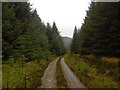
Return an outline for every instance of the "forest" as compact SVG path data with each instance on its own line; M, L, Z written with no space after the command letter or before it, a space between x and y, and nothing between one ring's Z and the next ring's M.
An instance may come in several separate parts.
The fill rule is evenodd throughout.
M23 57L25 58L25 61L36 60L34 59L44 58L48 58L48 56L55 55L62 55L65 53L65 49L60 35L59 34L57 27L55 22L54 21L52 27L48 22L47 25L44 24L38 15L36 10L31 10L30 4L28 3L3 3L3 23L3 39L3 62L8 60L11 58L17 59Z
M80 29L75 26L73 38L71 48L71 52L74 54L76 54L76 56L68 56L68 58L72 57L73 59L82 60L74 64L71 64L70 65L71 67L76 73L77 74L79 74L78 77L82 78L83 81L87 86L92 87L112 87L110 88L115 87L115 83L113 86L112 82L110 85L111 80L106 77L112 77L112 80L116 82L120 82L120 75L119 71L120 55L120 3L106 2L102 2L96 3L92 2L90 6L86 16L82 25ZM78 73L80 70L84 72L84 74L82 74ZM81 65L83 66L79 67L76 66L75 65L75 64ZM100 81L99 84L100 85L94 83L98 83L97 80ZM90 78L96 78L95 81L92 79ZM90 70L90 67L92 67L93 70ZM89 81L93 83L88 83ZM71 66L72 65L74 65L74 66ZM85 80L83 79L86 78ZM104 84L102 83L105 82ZM86 73L87 71L87 75ZM97 75L98 73L98 77Z
M72 42L70 40L70 45L62 39L62 38L55 22L51 25L50 23L45 24L37 13L37 10L32 8L30 3L26 2L3 2L2 5L2 69L2 88L37 88L40 86L44 88L50 88L42 84L45 82L41 80L45 77L45 71L47 67L52 71L48 71L48 73L53 72L57 65L56 73L57 71L56 80L58 88L85 88L83 87L90 88L118 88L120 84L119 66L120 60L120 3L111 2L107 3L103 2L99 3L91 2L89 9L84 19L84 22L80 28L75 26L73 35ZM66 77L64 71L63 59L64 57L67 65L83 84L81 87L67 84L70 81ZM69 47L65 48L65 42ZM50 64L54 64L50 66ZM71 75L69 78L73 76ZM54 88L55 86L51 87Z
M78 29L75 27L73 39L72 50L74 53L89 54L93 54L97 56L109 56L120 57L120 39L120 29L119 31L120 25L118 17L119 19L120 17L120 11L119 13L120 8L119 3L115 3L111 2L113 3L92 3L90 7L88 13L87 11L87 16L85 17L84 22L80 30L76 30Z
M65 52L65 50L62 39L60 35L55 22L54 21L52 27L48 22L47 25L44 24L38 15L36 10L33 10L30 5L30 3L24 2L4 2L6 3L2 3L2 25L2 63L9 63L14 66L17 64L14 68L15 70L17 67L21 67L21 63L22 65L27 62L37 60L35 61L39 62L39 60L45 59L46 61L46 62L53 57L60 56L64 54ZM3 84L9 82L7 82L3 79ZM3 69L3 77L4 79L5 74L4 76L4 67ZM11 67L7 67L8 69ZM18 73L19 75L19 72L15 72ZM21 76L19 79L22 78ZM6 69L5 71L7 71Z

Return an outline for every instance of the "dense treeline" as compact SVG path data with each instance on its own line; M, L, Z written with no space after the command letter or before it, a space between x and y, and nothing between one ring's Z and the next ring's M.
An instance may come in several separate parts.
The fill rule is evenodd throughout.
M5 2L2 6L2 22L3 26L2 29L3 31L2 36L3 48L2 46L3 56L3 61L5 61L9 59L10 58L25 58L25 60L29 60L40 59L44 58L45 59L52 55L61 55L65 53L65 51L63 43L60 35L59 34L55 21L52 26L49 23L46 25L43 23L37 13L37 11L32 9L29 3L25 2Z
M120 3L114 3L112 2L108 3L104 2L98 3L93 2L90 6L88 12L87 10L87 15L84 20L84 22L80 30L78 30L75 28L73 39L72 48L71 47L72 52L76 53L87 54L93 54L99 56L99 55L108 56L113 56L120 57L120 20Z

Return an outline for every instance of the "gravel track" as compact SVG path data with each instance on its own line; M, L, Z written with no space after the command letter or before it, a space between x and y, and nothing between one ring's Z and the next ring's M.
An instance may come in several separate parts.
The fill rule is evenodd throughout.
M46 69L42 78L42 85L39 87L37 88L57 88L57 84L56 75L57 74L56 71L57 63L59 59L58 57L57 59L53 60L48 66ZM60 61L61 69L63 74L65 78L67 83L67 87L70 88L86 88L76 76L66 64L64 59L63 57Z
M85 87L76 76L71 70L70 67L69 69L65 62L63 57L60 62L62 71L67 82L68 89L69 88L85 88Z
M44 73L43 77L42 78L42 86L41 84L40 88L57 88L57 86L56 81L57 83L56 78L56 69L57 61L60 59L58 58L54 60L53 60L48 66Z

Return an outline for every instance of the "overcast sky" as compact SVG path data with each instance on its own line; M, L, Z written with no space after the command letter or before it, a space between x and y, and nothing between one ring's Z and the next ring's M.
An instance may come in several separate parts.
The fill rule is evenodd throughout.
M55 21L59 31L62 33L59 33L63 36L73 37L73 33L75 25L80 28L82 23L83 23L83 20L86 15L86 10L88 10L89 5L91 1L92 0L30 0L30 3L33 4L33 8L36 8L37 12L42 20L43 22L47 23L47 22L51 23L52 26L53 21Z

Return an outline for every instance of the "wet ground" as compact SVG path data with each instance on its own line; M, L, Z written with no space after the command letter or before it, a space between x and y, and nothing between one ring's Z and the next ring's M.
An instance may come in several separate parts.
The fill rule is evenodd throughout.
M48 66L44 73L43 77L42 78L42 85L38 88L57 88L56 73L57 75L56 71L57 63L59 59L58 57L57 59L53 60ZM85 87L82 83L71 70L67 65L65 62L64 58L63 57L60 61L61 69L65 79L67 83L67 87L70 88L85 88Z
M56 81L57 83L56 78L56 65L59 58L58 58L54 60L49 64L49 65L45 71L44 74L42 78L42 86L41 84L40 88L57 88L57 86Z
M61 68L63 72L63 74L67 82L67 86L70 88L85 88L85 87L76 76L71 70L70 67L69 69L65 62L63 57L60 62L61 64Z

